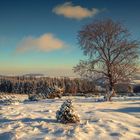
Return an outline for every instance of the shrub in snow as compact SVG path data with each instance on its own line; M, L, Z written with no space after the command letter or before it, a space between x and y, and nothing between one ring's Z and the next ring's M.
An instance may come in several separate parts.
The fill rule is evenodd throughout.
M67 100L61 105L60 110L59 109L56 113L57 122L58 121L62 123L75 123L80 122L80 119L78 114L76 114L76 111L75 113L74 108L72 104L72 100L69 99Z
M56 86L54 88L50 88L50 92L48 92L47 97L49 99L54 99L56 97L61 98L64 91L64 89L62 88L60 88Z
M39 98L36 94L32 94L28 96L28 99L31 101L38 101L39 99Z
M56 97L61 98L62 95L58 93L52 92L54 93L48 93L47 96L48 99L54 99Z

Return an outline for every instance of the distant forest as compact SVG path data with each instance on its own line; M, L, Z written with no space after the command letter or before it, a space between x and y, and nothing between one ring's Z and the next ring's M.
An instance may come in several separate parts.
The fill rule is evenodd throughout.
M28 76L19 76L13 77L9 76L5 77L3 75L0 79L0 92L3 93L9 93L26 94L30 94L34 93L37 94L45 92L52 88L55 88L55 86L59 87L64 89L64 93L63 95L78 95L84 94L82 95L88 94L92 94L97 95L100 93L105 93L107 89L106 90L106 86L100 83L96 83L95 81L87 80L89 79L75 78L70 78L66 77L60 78L40 77ZM116 91L122 93L129 92L130 85L128 84L119 84L117 85L116 86ZM132 87L134 92L140 92L140 85L134 85L136 86Z

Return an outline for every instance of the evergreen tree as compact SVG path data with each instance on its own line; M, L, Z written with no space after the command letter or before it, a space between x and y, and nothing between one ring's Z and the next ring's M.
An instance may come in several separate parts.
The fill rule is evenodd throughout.
M69 99L65 101L61 106L60 110L57 111L56 114L57 121L63 123L75 123L80 122L80 119L78 114L76 114L76 111L75 113L74 108L72 104L72 100Z

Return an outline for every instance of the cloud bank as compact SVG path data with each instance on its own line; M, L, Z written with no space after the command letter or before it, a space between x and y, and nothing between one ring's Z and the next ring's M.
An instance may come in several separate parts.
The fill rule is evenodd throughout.
M24 38L21 42L17 45L16 52L25 52L34 50L48 52L60 49L64 47L65 43L61 40L55 37L54 36L53 34L49 33L45 34L43 34L43 35L37 38L29 37Z
M71 18L79 20L89 17L93 17L94 16L100 12L100 10L95 8L92 8L92 10L90 10L86 8L79 6L74 6L71 2L67 2L61 5L59 5L53 8L53 12L58 15L63 15L64 17Z

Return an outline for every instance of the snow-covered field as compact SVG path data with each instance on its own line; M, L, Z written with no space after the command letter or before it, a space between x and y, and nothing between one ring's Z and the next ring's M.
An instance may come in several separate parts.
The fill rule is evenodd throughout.
M120 99L115 98L115 102L95 102L94 98L76 97L64 97L61 99L49 99L41 101L35 102L26 102L17 104L7 105L0 105L0 140L140 140L140 98L125 98L126 101L123 101L124 98ZM68 98L72 98L75 109L80 116L81 122L78 124L62 124L57 122L55 116L57 111L60 107L64 100Z

